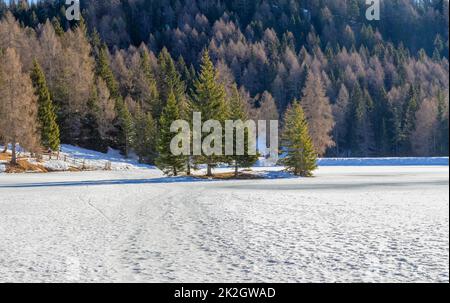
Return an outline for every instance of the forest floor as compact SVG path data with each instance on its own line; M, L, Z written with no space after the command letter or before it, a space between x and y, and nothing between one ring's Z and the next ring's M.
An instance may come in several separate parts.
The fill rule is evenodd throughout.
M449 282L449 166L356 167L320 167L314 178L279 178L280 168L265 173L278 177L271 180L206 180L182 177L166 178L157 169L144 169L42 174L0 174L0 282L288 282Z

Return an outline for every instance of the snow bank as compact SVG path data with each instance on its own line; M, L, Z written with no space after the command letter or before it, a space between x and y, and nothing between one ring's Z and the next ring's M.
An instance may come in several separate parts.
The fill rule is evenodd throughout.
M138 163L137 157L133 156L125 159L118 150L109 149L107 153L103 153L81 148L79 147L62 144L60 152L58 156L54 155L49 159L48 155L44 155L43 159L39 161L30 158L28 161L33 164L38 164L53 172L57 172L68 171L73 169L78 170L111 170L118 171L142 169L156 169L152 166ZM0 173L5 171L5 165L0 162ZM21 152L21 155L25 157L30 156L27 152Z
M449 157L392 157L390 158L322 158L318 160L318 165L321 166L449 166Z
M102 170L110 165L109 169L114 170L123 170L143 169L155 168L152 166L138 163L137 157L133 156L126 158L121 155L119 151L109 148L107 153L103 153L85 149L70 145L61 145L61 157L67 156L69 158L68 162L73 161L76 166L83 167L92 170Z
M42 164L47 170L52 171L68 171L71 167L68 162L65 162L61 160L48 160L50 161L46 161Z

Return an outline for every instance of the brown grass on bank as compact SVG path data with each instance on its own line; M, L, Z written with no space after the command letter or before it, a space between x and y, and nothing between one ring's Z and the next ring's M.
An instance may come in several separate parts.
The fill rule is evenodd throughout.
M6 153L0 152L0 161L10 161L11 159L11 155L8 153Z
M45 173L49 171L46 168L41 165L37 164L32 164L27 161L29 160L24 159L20 159L17 161L17 165L7 164L6 167L6 173L19 173L30 172Z
M46 168L41 165L37 164L32 164L28 162L28 159L24 158L19 158L17 161L17 165L12 165L9 161L11 161L11 154L9 153L1 153L0 151L0 160L3 161L8 161L6 164L6 173L17 173L32 172L45 173L49 171Z

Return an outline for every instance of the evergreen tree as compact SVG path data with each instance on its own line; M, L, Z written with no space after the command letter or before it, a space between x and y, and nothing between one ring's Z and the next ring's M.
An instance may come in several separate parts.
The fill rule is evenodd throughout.
M287 154L285 158L280 161L285 165L287 170L297 176L308 177L312 176L312 172L317 168L317 154L314 148L312 140L309 134L308 125L304 112L298 101L295 101L287 110L285 114L284 121L285 124L282 136L282 142Z
M251 167L258 161L258 156L249 154L250 143L250 135L248 129L244 129L244 155L237 155L237 131L240 130L235 129L233 136L234 155L230 157L231 162L235 168L235 177L237 177L239 172L239 167L247 168ZM230 101L230 113L229 120L236 121L240 120L244 122L248 120L248 114L246 110L244 101L242 98L236 85L233 85L232 95Z
M228 116L228 106L227 106L225 89L219 80L219 75L210 58L209 52L205 50L202 56L201 71L198 78L195 82L193 96L193 107L195 111L201 112L203 121L214 120L219 121L223 126ZM207 175L212 176L212 168L216 166L219 163L226 160L222 155L218 155L214 154L209 156L205 155L196 158L195 161L200 164L207 164ZM218 146L218 142L214 141L214 146Z
M80 138L80 144L85 148L94 150L102 152L107 152L107 145L99 130L99 119L100 109L98 105L98 97L97 88L93 87L91 95L87 103L87 111L82 121L82 128Z
M119 132L118 136L119 146L124 155L125 155L127 158L133 146L134 138L134 122L131 114L126 103L120 98L119 98L116 103L117 116Z
M146 100L143 100L144 104L142 104L144 110L148 109L155 113L155 108L159 107L159 98L160 98L157 85L157 82L154 75L150 61L149 54L146 49L142 52L141 59L141 69L143 73L144 77L145 84L148 89L148 94Z
M172 123L180 119L179 113L176 100L174 93L169 93L169 97L163 110L159 123L158 145L157 148L159 155L156 160L156 164L165 174L176 176L185 169L185 161L184 156L180 155L177 156L172 154L170 146L172 140L174 135L170 130Z
M175 63L167 49L163 48L159 55L158 59L159 71L159 82L160 104L155 108L154 113L158 117L161 113L161 111L164 106L164 101L168 99L170 93L173 93L175 97L177 103L183 103L186 97L185 95L186 89L185 83L182 81L181 76L176 67Z
M57 36L62 37L64 34L64 30L61 25L60 21L56 18L54 17L52 20L52 24L54 29Z
M156 124L150 112L145 114L139 106L136 111L135 132L134 150L139 158L139 163L153 163L156 155Z
M350 103L350 107L347 119L347 142L349 150L353 153L357 154L361 154L361 134L365 117L365 112L366 110L364 102L364 97L360 85L356 83L351 94Z
M407 98L403 105L402 117L401 122L400 147L400 152L404 154L408 153L411 149L411 135L414 131L416 127L416 113L418 109L419 105L418 98L419 93L417 88L413 85L411 85L409 91Z
M111 94L111 97L115 99L119 98L120 96L118 85L113 73L109 64L109 51L105 43L99 50L97 62L96 72L98 76L102 78L106 83Z
M33 67L31 74L31 78L35 92L35 94L38 98L38 116L41 138L41 143L44 148L54 151L58 151L60 144L60 134L59 127L57 123L57 118L52 100L51 99L45 76L40 66L36 60L34 60Z
M381 88L377 95L378 102L375 104L374 125L379 126L374 129L375 142L378 147L378 153L382 155L386 155L390 154L391 150L390 151L392 141L394 128L391 114L390 110L390 106L386 91L384 88Z

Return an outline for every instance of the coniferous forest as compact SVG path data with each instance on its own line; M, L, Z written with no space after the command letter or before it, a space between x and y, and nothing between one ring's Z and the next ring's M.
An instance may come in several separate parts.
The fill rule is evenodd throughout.
M449 6L446 0L403 0L381 1L381 21L367 21L365 0L169 0L139 0L81 1L82 17L80 21L67 21L64 11L65 1L44 0L31 4L24 0L7 2L0 0L0 140L4 143L16 142L32 152L43 148L55 150L60 142L102 151L110 147L120 149L124 155L134 152L142 162L151 163L159 162L171 170L189 169L190 160L168 154L166 150L170 119L191 119L193 110L200 110L220 121L232 116L263 120L280 119L282 124L296 112L303 119L298 131L304 132L303 124L309 127L308 141L318 155L343 157L356 156L443 156L449 153L448 131L449 83ZM202 159L202 163L216 163L221 159ZM212 82L211 91L205 91Z

